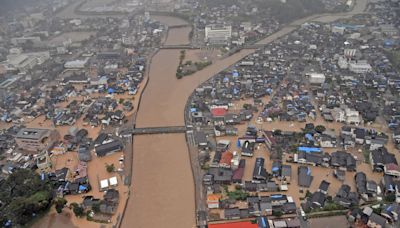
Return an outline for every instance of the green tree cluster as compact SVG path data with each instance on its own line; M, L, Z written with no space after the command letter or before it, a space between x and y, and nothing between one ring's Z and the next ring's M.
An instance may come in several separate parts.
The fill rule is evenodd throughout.
M114 164L106 164L106 171L109 173L111 173L115 171L115 168Z
M57 212L57 213L61 213L64 207L67 203L67 200L63 198L56 198L58 199L54 200L55 204L55 208Z
M80 205L74 202L75 203L71 203L71 206L75 215L75 216L79 217L83 217L85 215L85 211L83 207Z
M38 175L31 170L25 169L19 169L12 174L4 181L0 183L0 225L3 226L7 222L11 220L12 226L16 227L25 225L35 217L47 211L47 209L51 206L52 200L52 189L49 182L41 179Z
M231 191L227 191L227 196L232 200L236 200L241 201L246 200L249 195L249 194L240 189L240 190Z

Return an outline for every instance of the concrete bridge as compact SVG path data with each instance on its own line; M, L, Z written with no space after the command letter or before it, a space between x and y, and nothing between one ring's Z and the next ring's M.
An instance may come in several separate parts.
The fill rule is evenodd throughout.
M204 47L202 48L189 45L164 45L159 48L161 49L203 49L207 50L208 49L213 49L209 47ZM257 49L262 48L266 45L264 44L251 44L244 46L241 48L239 49Z
M189 45L164 45L159 48L161 49L200 49L200 48Z
M187 24L183 24L181 25L174 25L168 26L169 29L174 28L179 28L192 27L191 25Z
M242 48L245 49L257 49L262 48L266 46L265 44L248 44L250 45L246 45Z
M155 134L159 134L178 133L186 133L187 129L186 126L172 126L170 127L158 127L140 128L135 128L131 130L132 135L136 135Z

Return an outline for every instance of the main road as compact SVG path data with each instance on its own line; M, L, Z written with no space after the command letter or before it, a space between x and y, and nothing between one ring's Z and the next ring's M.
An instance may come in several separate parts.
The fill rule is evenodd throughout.
M195 227L195 191L188 150L184 133L174 134L141 135L134 137L134 152L131 194L122 223L123 228L133 227L138 228L156 227L173 228L184 228ZM136 128L178 126L184 125L184 109L188 98L195 88L208 79L223 70L255 51L251 49L243 50L233 55L221 60L190 76L178 80L175 75L179 60L180 50L161 49L153 58L149 67L149 80L146 88L141 95L141 104L137 113ZM258 42L258 44L267 44L291 32L303 23L312 21L321 22L330 22L364 12L367 5L367 0L358 0L352 11L344 13L315 15L292 22L273 34ZM169 31L166 43L177 45L184 45L189 42L188 37L190 30L173 30ZM169 25L176 25L185 23L175 18L163 17L160 21Z

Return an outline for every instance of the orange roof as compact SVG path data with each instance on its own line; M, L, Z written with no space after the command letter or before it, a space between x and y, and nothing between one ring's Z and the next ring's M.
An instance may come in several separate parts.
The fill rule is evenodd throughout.
M209 194L207 197L207 201L218 201L221 197L221 195L219 194Z
M221 161L220 159L220 164L225 164L230 165L231 163L232 157L233 159L233 154L231 152L227 151L223 153L222 152Z
M249 221L245 221L247 222L229 222L221 224L209 224L208 227L211 228L258 228L258 226L257 224L253 224Z

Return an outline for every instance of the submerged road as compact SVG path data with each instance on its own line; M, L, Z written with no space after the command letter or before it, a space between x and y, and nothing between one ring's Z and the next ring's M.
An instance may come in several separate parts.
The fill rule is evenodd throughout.
M131 194L122 223L123 228L133 227L138 228L156 227L173 228L184 228L195 227L195 217L196 213L195 204L195 186L190 164L189 153L184 133L179 134L160 134L135 136L134 145L134 154ZM255 51L254 49L246 49L224 59L220 60L188 77L178 80L175 75L179 59L180 51L171 49L161 49L153 58L149 67L149 81L147 87L141 95L141 104L137 112L136 127L141 128L179 126L184 125L184 109L188 98L196 87L211 77ZM357 4L350 13L328 14L317 15L295 21L273 34L258 42L257 44L268 44L293 31L300 25L308 21L325 22L332 22L341 18L349 17L364 12L368 0L357 0ZM166 42L175 45L184 45L188 43L189 29L186 33L170 31ZM163 17L162 22L170 25L183 24L175 18Z

